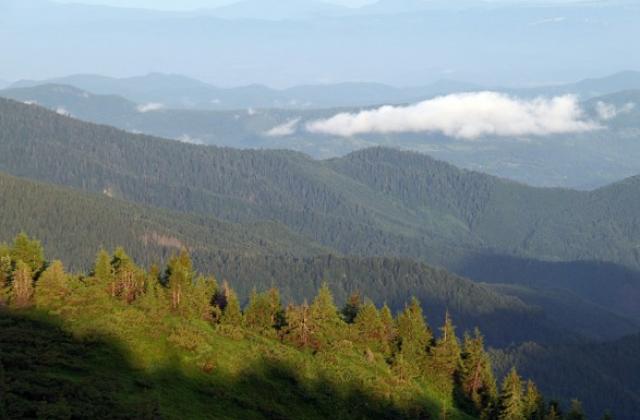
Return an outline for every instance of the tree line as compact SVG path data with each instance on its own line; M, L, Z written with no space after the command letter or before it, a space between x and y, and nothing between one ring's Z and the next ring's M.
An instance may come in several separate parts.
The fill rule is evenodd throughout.
M226 281L219 284L215 278L201 275L195 271L186 249L171 258L163 269L153 265L148 271L139 266L120 247L112 253L102 250L97 255L93 269L87 274L69 274L60 261L46 262L41 244L24 234L19 234L11 245L0 245L0 305L15 310L37 309L66 318L77 317L84 309L83 302L95 301L134 306L153 319L161 320L168 316L199 320L212 324L222 333L249 331L314 354L327 348L358 347L366 359L383 358L399 382L414 381L443 395L459 409L477 418L506 420L527 419L582 419L584 415L579 401L573 401L569 411L563 415L560 405L555 401L546 402L532 380L524 381L513 368L498 387L480 330L465 334L460 341L452 319L448 314L437 335L427 323L419 301L414 298L395 316L387 305L378 307L358 293L353 293L342 309L337 307L328 286L324 284L310 302L283 304L278 290L274 288L263 292L254 291L246 305L242 306L234 290ZM444 403L442 415L446 419L448 405Z

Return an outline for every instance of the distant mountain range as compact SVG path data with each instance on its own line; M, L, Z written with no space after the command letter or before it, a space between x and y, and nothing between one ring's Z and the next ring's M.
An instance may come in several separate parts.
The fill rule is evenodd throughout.
M584 100L624 90L640 90L640 71L625 71L605 77L588 79L574 83L526 88L510 88L485 86L445 79L428 85L402 88L378 83L347 83L297 86L285 89L275 89L259 85L252 85L233 88L220 88L186 76L156 73L128 78L115 78L96 75L76 75L44 80L21 80L10 84L9 89L26 88L49 84L69 85L95 94L119 95L138 103L153 102L168 108L231 110L255 108L306 109L367 106L410 103L440 95L463 92L486 90L508 93L524 97L575 94Z
M640 130L640 90L626 90L589 99L579 103L587 118L599 122L603 129L581 133L511 138L488 137L475 141L461 141L436 133L367 134L346 137L308 132L304 127L307 122L327 118L344 111L359 111L360 107L313 109L262 109L248 105L269 102L270 95L279 95L280 100L312 101L333 104L344 100L353 103L375 102L394 98L400 101L403 91L407 98L420 90L402 90L384 86L362 84L300 87L287 90L286 94L262 87L249 87L226 90L213 88L199 81L177 76L154 75L124 80L89 76L63 79L108 94L104 95L66 85L40 85L2 90L0 96L35 104L88 121L115 126L134 133L144 133L193 143L248 148L297 150L317 158L337 157L370 146L386 146L424 152L457 165L539 186L559 186L583 189L595 188L640 173L640 146L637 141ZM622 87L633 89L640 73L624 72L609 77L549 88L555 94L582 92L584 96ZM244 106L238 109L223 111L188 109L173 109L167 102L180 102L179 98L200 96L204 102L213 89ZM470 85L443 82L424 89L422 94L460 90L473 89ZM513 93L523 97L539 95L541 91L524 90ZM146 100L139 102L114 94L118 92ZM15 86L28 86L36 82L20 82ZM206 103L202 106L224 106Z
M155 102L169 108L232 110L252 108L308 109L323 108L365 106L393 103L404 103L448 93L480 90L479 86L469 83L446 80L440 81L427 86L400 88L378 83L349 83L297 86L286 89L275 89L259 85L252 85L233 88L221 88L184 76L153 73L145 76L118 79L95 75L76 75L39 81L23 80L10 84L11 89L33 87L48 84L70 85L97 94L120 95L138 103Z
M169 12L57 3L40 0L5 0L0 3L0 37L15 40L3 49L3 78L16 80L21 77L41 78L72 73L130 75L152 71L186 74L227 86L245 85L256 82L278 87L323 82L334 83L351 80L377 81L400 86L419 86L438 79L468 80L489 86L501 83L515 85L535 82L571 80L589 74L604 74L623 68L639 68L640 64L628 39L638 38L638 4L565 2L539 7L513 2L473 2L469 4L454 2L383 2L360 9L341 8L302 0L245 2L217 9L186 12ZM28 56L42 64L25 67Z

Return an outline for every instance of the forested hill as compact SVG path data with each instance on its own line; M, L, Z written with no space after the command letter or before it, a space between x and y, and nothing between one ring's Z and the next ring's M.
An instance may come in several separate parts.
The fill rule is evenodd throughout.
M461 342L449 313L438 333L425 321L420 303L412 298L395 317L387 306L379 307L355 294L339 309L327 284L321 285L311 302L283 304L278 288L253 292L247 305L241 305L232 286L195 271L188 253L184 250L169 260L166 266L144 270L119 247L113 254L100 250L90 273L69 275L60 261L46 261L40 244L21 233L10 246L0 246L0 417L5 418L112 418L313 419L419 419L441 417L455 419L519 419L559 418L559 404L545 399L532 380L525 383L513 368L498 387L480 330L465 334ZM574 401L566 420L585 418L580 402Z
M45 180L97 192L108 191L117 197L176 210L207 213L232 221L277 220L317 241L346 253L405 255L454 266L451 255L465 256L471 250L557 261L578 260L604 260L638 267L640 255L634 241L640 229L634 218L637 202L630 200L624 210L608 198L618 186L591 192L533 188L474 172L464 171L419 154L383 149L372 149L356 152L340 159L317 162L297 153L280 151L247 151L190 145L127 133L116 129L80 122L37 107L2 99L0 103L0 169L16 175Z
M118 246L126 246L135 258L148 265L162 261L170 255L184 248L190 249L197 260L208 261L220 252L236 255L312 256L331 252L329 248L323 247L297 235L278 223L268 222L240 224L221 221L210 216L174 212L140 205L108 197L103 194L88 193L7 175L0 172L0 195L3 199L0 203L0 241L10 239L20 232L28 232L41 238L50 256L63 260L71 269L87 269L93 261L95 247L112 249Z
M534 188L478 173L461 170L419 154L379 148L356 152L338 160L316 161L298 153L282 151L257 151L197 146L123 132L113 128L81 122L38 107L0 98L0 169L13 174L52 182L167 209L211 215L232 222L278 221L297 233L343 254L367 256L385 255L416 258L484 281L514 283L521 277L543 279L556 277L559 263L583 265L598 261L621 265L588 280L601 292L585 296L581 278L574 278L565 287L624 316L640 319L635 303L640 297L640 284L637 273L640 255L636 237L640 236L639 212L640 200L632 200L638 190L633 179L592 192ZM624 305L617 305L615 300L619 291L624 290Z
M440 323L447 309L458 318L459 325L467 329L482 327L492 345L506 344L534 339L548 342L559 341L561 332L551 327L539 309L528 306L518 299L500 294L485 286L424 264L403 259L378 257L342 257L291 232L277 223L254 223L245 225L222 222L210 217L177 213L136 205L107 197L12 177L0 173L0 242L9 240L20 231L32 233L41 239L48 254L63 261L73 269L89 269L93 263L95 249L125 246L136 259L148 266L161 263L184 248L190 249L196 267L233 283L244 302L255 288L265 289L276 285L281 291L283 299L301 301L312 296L324 281L330 284L339 303L345 302L353 292L367 290L368 297L380 305L387 303L394 310L400 310L409 297L416 296L423 303L428 318Z

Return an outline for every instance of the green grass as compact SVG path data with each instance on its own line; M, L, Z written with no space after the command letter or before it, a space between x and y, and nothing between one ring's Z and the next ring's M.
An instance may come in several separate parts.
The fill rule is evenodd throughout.
M4 389L8 392L6 400L9 418L37 417L58 418L125 418L298 419L433 418L440 414L443 401L451 406L451 400L435 393L427 384L413 381L402 382L394 377L381 354L369 361L362 348L351 342L342 341L315 354L236 327L216 327L206 322L187 320L169 315L156 318L133 306L119 306L109 311L94 304L81 317L64 315L64 320L33 311L19 312L0 311L0 358L5 372ZM452 409L447 418L469 418Z

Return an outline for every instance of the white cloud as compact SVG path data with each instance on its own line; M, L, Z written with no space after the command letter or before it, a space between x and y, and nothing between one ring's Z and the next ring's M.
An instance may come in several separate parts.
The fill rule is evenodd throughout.
M253 116L257 114L257 111L256 110L252 108L248 108L247 110L247 114L250 116Z
M473 92L442 96L413 105L401 107L387 106L352 114L342 113L328 119L314 121L307 124L306 129L311 132L337 135L347 137L359 134L374 133L431 132L440 132L448 136L461 139L472 140L484 136L506 136L545 135L588 131L602 128L597 122L587 120L575 96L568 95L551 98L520 99L499 93L491 92Z
M596 105L596 111L598 115L601 120L608 120L612 119L621 114L629 113L635 108L635 104L631 102L627 103L623 106L619 108L613 104L605 103L607 102L598 101Z
M165 108L164 104L160 103L156 103L150 102L152 103L147 103L138 105L137 107L137 111L141 113L152 112L161 110Z
M55 111L57 114L69 117L71 116L71 114L68 110L61 106L60 105Z
M28 105L38 105L38 101L36 100L26 100L22 102L25 104Z
M274 127L266 132L264 133L268 136L273 137L278 137L289 136L295 133L297 129L298 124L301 118L296 118L285 123Z
M184 134L180 136L175 139L183 143L186 143L198 145L203 145L204 143L203 141L197 138L194 138L187 134Z

